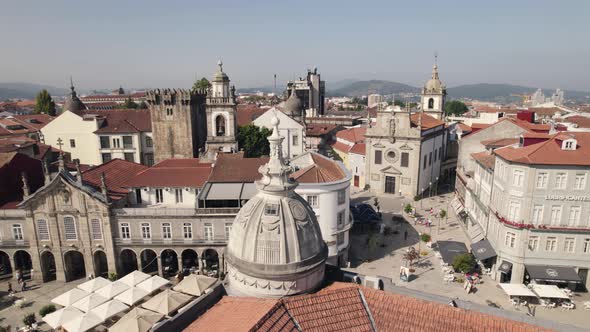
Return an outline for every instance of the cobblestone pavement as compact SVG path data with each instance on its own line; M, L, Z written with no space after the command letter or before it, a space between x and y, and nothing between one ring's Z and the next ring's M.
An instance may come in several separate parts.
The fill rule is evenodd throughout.
M485 305L494 304L504 309L519 312L527 314L527 307L513 307L510 303L507 296L494 280L487 276L483 276L483 283L478 285L475 293L467 294L460 283L445 283L439 259L435 257L433 251L418 241L419 233L430 233L434 241L443 240L451 240L464 242L469 249L469 242L450 204L453 193L448 193L430 198L426 198L419 202L415 202L402 197L379 197L379 202L383 216L383 223L399 233L386 236L377 235L379 245L370 250L367 246L368 235L355 234L351 235L351 247L349 255L351 259L351 266L348 270L367 275L388 277L396 285L451 298L456 298ZM545 309L540 307L532 306L536 317L574 325L584 328L590 328L590 311L584 311L582 303L590 300L590 294L582 293L575 296L573 300L577 306L575 310L567 311L560 309ZM433 224L430 228L413 222L405 223L397 223L392 221L392 213L401 214L402 206L409 203L415 207L417 214L427 215L431 207L436 211L444 208L448 213L448 220L439 220L431 217ZM402 253L411 246L429 253L412 265L416 270L414 278L408 282L404 282L399 279L399 269L403 264ZM352 194L351 199L352 204L364 202L373 205L374 197L365 192ZM403 239L405 230L408 235L407 240Z

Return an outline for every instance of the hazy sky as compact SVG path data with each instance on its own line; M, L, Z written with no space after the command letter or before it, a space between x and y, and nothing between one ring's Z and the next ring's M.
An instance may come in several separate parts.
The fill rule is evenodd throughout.
M590 91L590 1L499 1L357 1L279 1L228 0L190 1L58 1L0 0L0 82L32 82L66 87L71 74L80 88L151 87L189 87L196 75L209 77L215 71L218 58L222 58L225 70L238 88L272 84L273 73L277 74L279 84L305 74L306 68L317 66L327 83L347 79L386 79L421 86L430 74L434 52L438 51L441 79L449 86L478 82L520 84L537 87L576 89Z

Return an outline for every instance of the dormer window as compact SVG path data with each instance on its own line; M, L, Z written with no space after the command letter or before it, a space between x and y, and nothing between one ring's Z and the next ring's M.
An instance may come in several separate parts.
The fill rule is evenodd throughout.
M521 135L519 138L519 145L520 147L524 147L524 137Z
M562 144L562 150L575 150L577 145L577 141L574 139L566 139L568 140L564 140Z
M269 203L265 205L265 210L264 214L268 216L274 216L278 215L278 208L279 210L278 204Z

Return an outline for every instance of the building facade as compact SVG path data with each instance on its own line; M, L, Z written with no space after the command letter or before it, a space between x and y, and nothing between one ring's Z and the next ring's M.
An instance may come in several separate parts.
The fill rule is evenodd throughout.
M289 81L287 85L288 94L290 95L294 89L301 100L307 117L314 117L324 115L325 111L325 81L321 81L321 77L316 68L312 70L308 70L306 78L300 78L299 80Z
M271 121L274 117L278 118L280 122L278 131L279 130L280 135L285 138L282 142L282 150L285 158L290 159L303 154L305 150L305 127L303 125L276 108L271 108L251 122L257 126L272 129Z

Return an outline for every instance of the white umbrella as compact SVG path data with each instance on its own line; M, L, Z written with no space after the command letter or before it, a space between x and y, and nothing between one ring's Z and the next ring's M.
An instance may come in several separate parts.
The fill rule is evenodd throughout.
M167 315L175 311L183 306L191 300L192 296L173 291L169 289L167 289L145 302L142 306L143 308L147 309Z
M152 292L170 283L169 281L161 277L157 276L150 277L152 278L147 279L136 285L137 288L143 289L151 293Z
M116 281L96 291L95 293L110 299L118 295L126 290L130 288L131 287L127 285L118 281Z
M191 295L198 296L202 295L207 289L217 282L217 279L201 275L191 274L183 279L180 283L173 288L174 290Z
M77 286L78 288L88 292L94 292L112 283L108 280L102 277L98 277L83 283Z
M90 295L74 303L72 306L85 312L87 312L101 304L108 301L109 299L105 297L95 293L91 293Z
M80 317L84 314L81 311L73 307L65 307L47 315L42 318L46 323L54 329L56 329L66 323L78 317Z
M146 279L150 278L150 275L147 274L137 270L135 270L124 277L118 280L118 281L123 283L129 286L134 286Z
M103 322L98 316L94 314L89 312L66 323L61 326L68 332L83 332L89 330Z
M51 300L51 302L64 306L64 307L69 306L83 298L91 294L87 292L77 288L74 288L69 291L62 294Z
M133 305L148 295L149 295L149 292L145 290L135 287L133 287L116 296L115 299L120 301L131 306L132 305Z
M129 307L125 304L117 300L112 300L102 304L92 309L91 312L96 315L104 321L105 321L111 317L118 314L123 311L127 310Z
M147 332L152 328L154 324L158 322L164 315L148 310L140 308L134 308L124 316L115 324L109 328L109 332Z

